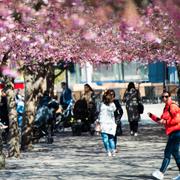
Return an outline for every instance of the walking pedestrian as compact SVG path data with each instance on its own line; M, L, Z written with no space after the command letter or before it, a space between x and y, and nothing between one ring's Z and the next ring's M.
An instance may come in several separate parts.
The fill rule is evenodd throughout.
M111 96L112 94L113 101L116 107L116 110L114 111L115 121L117 125L117 127L115 137L115 151L117 151L117 136L122 135L122 127L121 118L123 114L123 110L120 103L118 99L117 100L115 96L115 92L113 89L109 91L111 91Z
M180 109L176 103L172 101L170 92L169 92L165 90L162 95L162 99L165 104L164 111L163 109L163 113L160 118L151 113L148 113L149 117L156 122L164 125L165 126L166 134L168 135L168 139L165 150L164 151L164 158L160 169L155 171L152 173L153 177L158 178L156 179L162 180L164 177L164 173L165 173L170 162L171 156L172 154L175 160L179 171L180 171L180 156L179 152L180 142ZM173 179L175 180L180 180L180 173L178 176Z
M109 91L108 89L104 94L103 97L100 109L99 120L101 128L101 134L102 140L104 144L105 149L109 157L110 156L115 156L115 143L114 139L116 132L116 128L117 126L115 122L114 112L116 109L114 102L113 104L113 100L110 89Z
M135 88L135 84L132 82L131 81L128 85L128 86L124 94L123 100L126 104L126 107L128 118L130 129L130 133L133 137L133 135L136 136L138 135L138 123L140 119L140 114L138 110L138 105L140 101L140 95L139 90Z

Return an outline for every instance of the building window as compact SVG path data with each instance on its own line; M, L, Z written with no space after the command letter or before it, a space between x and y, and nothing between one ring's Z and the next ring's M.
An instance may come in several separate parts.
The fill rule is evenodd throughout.
M106 82L118 81L122 80L121 64L105 65L101 64L103 65L98 66L94 66L93 69L92 81L93 80L95 82L101 81Z
M140 63L134 62L130 62L132 63L121 63L117 64L109 65L102 64L98 66L96 65L92 65L92 72L84 66L82 67L81 68L78 64L76 67L77 80L75 81L78 82L83 83L87 81L87 75L91 75L92 77L92 81L95 82L115 82L134 81L148 81L148 67L147 65L143 65Z
M127 81L148 81L148 66L146 65L144 65L140 63L134 62L130 62L132 63L124 63L123 68L124 66L124 80Z

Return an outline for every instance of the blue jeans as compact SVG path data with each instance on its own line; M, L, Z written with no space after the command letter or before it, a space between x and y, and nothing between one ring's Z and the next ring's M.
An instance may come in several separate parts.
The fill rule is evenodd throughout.
M115 145L114 136L106 133L101 133L102 140L105 148L107 152L115 150Z
M172 154L176 162L177 166L179 169L180 172L180 154L179 150L180 144L180 131L174 131L176 132L172 132L169 136L168 140L164 153L164 157L161 168L160 169L160 170L163 174L166 170L170 162L171 156Z

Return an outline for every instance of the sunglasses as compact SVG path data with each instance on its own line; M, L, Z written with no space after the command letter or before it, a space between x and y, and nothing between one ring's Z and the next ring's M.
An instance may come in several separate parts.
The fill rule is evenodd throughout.
M166 96L162 96L162 98L168 98L169 96L167 94Z

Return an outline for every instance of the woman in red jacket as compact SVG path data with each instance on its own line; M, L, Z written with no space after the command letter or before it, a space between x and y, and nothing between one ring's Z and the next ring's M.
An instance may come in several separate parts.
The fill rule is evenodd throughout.
M172 154L175 159L175 160L180 172L180 156L179 152L180 142L180 109L176 103L172 101L170 93L168 91L164 91L162 95L162 99L165 104L165 106L163 112L163 113L160 118L159 118L151 113L148 113L149 117L156 122L164 125L165 126L166 134L169 136L168 139L166 147L164 151L164 157L160 170L157 170L151 174L157 179L161 180L164 178L164 174L170 162L171 156ZM173 179L175 180L180 180L180 173L178 176Z

